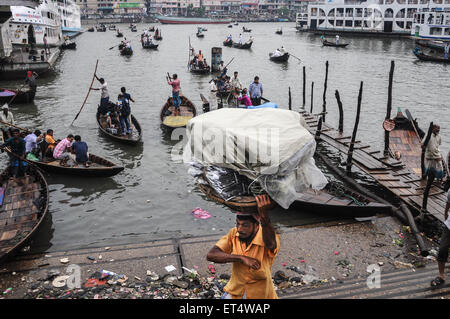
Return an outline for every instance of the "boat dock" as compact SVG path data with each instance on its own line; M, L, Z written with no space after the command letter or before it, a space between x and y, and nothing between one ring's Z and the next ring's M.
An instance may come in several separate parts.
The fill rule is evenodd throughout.
M27 70L33 71L37 73L41 76L53 68L60 54L60 49L55 47L50 48L50 54L46 55L43 53L44 49L40 47L36 48L38 53L34 54L34 58L30 58L30 54L26 51L24 47L20 47L15 49L12 53L10 58L0 63L0 80L22 79L25 78Z
M410 169L400 160L396 160L392 158L383 156L382 151L373 149L370 145L356 139L354 143L352 162L365 173L371 176L382 186L388 191L400 199L411 208L416 211L420 211L422 207L424 191L427 181L420 178L415 172ZM318 131L320 114L312 114L304 110L300 111L305 120L310 133L319 137L322 142L338 150L341 154L348 155L352 136L345 134L322 122ZM429 192L427 209L426 211L442 222L444 221L444 211L446 203L446 199L445 192L434 184Z

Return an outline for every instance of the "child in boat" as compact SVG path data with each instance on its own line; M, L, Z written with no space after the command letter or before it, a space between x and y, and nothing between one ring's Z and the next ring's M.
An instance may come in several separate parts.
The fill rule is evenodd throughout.
M252 106L252 103L248 95L247 94L247 90L245 87L242 91L242 97L238 97L238 102L239 100L240 104L243 103L244 103L246 108L249 108L247 107Z

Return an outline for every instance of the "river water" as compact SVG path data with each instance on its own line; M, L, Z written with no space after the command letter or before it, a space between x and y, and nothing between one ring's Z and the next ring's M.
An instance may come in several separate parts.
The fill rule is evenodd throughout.
M160 128L159 111L172 90L165 80L166 72L179 74L183 93L201 110L200 92L208 97L208 82L211 77L190 74L187 70L189 39L196 50L202 50L209 62L212 47L221 45L229 33L237 40L243 24L229 28L225 25L208 25L203 39L195 37L196 25L159 25L163 38L157 51L142 49L139 42L142 30L150 25L138 24L138 33L132 33L126 24L119 26L133 46L134 56L121 57L117 48L109 49L120 42L114 31L85 33L76 38L77 50L64 52L55 67L57 73L38 80L38 91L33 104L12 108L18 126L31 128L54 129L56 137L65 137L68 133L79 134L88 143L90 151L125 166L125 171L111 178L99 179L86 179L64 176L48 176L51 191L50 214L38 235L33 250L50 251L200 235L221 234L234 226L234 214L228 209L209 200L197 189L184 164L173 162L171 158L172 146L176 143L163 135ZM298 110L302 102L302 67L306 65L307 83L306 105L309 111L311 81L315 82L314 111L321 111L325 73L325 61L329 61L327 100L327 123L338 125L337 108L334 91L339 90L345 113L345 130L350 133L353 126L360 81L364 81L364 88L358 138L375 146L383 147L383 131L381 125L386 113L388 78L391 59L396 63L393 91L393 116L398 108L408 108L425 131L430 121L440 123L443 140L442 152L446 154L450 148L450 117L447 112L449 99L448 66L431 63L418 62L412 53L413 41L406 39L373 38L341 36L341 42L351 43L345 50L322 46L319 36L296 32L294 23L249 23L244 26L251 28L254 41L251 51L223 47L223 59L226 63L234 57L229 74L238 69L243 86L248 87L255 75L259 76L264 89L264 96L284 108L288 106L288 87L291 86L294 109ZM82 112L74 125L70 126L87 93L97 58L99 62L97 75L106 79L111 97L117 96L121 86L125 86L136 102L131 106L143 129L143 145L136 147L123 146L100 136L95 119L99 91L92 91ZM272 221L281 227L304 224L315 220L314 216L297 212L278 212L271 215ZM268 59L268 53L283 45L290 52L301 59L302 63L291 57L287 64L275 64ZM211 212L213 218L198 221L190 213L196 206ZM0 86L15 86L19 82L1 82ZM278 27L283 27L283 35L274 34ZM3 167L8 157L3 154ZM243 33L244 41L250 33Z

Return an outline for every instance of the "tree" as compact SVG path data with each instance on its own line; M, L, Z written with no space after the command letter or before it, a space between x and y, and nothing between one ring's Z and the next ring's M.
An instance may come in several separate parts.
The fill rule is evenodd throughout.
M287 7L283 7L278 9L278 15L282 17L289 17L290 13L290 11Z

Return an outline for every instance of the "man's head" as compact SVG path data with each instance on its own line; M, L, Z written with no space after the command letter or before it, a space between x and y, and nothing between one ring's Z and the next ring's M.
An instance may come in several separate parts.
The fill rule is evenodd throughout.
M439 134L440 130L440 126L438 125L433 125L433 133L435 134Z
M121 87L121 91L122 93L126 93L126 88L125 87Z
M177 79L177 74L173 74L172 78L173 76L173 79Z
M239 212L237 212L236 221L236 226L239 236L239 240L244 241L248 241L254 238L259 229L259 221L255 218L256 214L247 214Z
M34 133L34 135L39 136L41 135L41 131L39 130L35 130Z
M32 71L27 71L27 76L29 79L32 75L33 74Z
M51 129L48 129L47 132L48 135L53 136L53 132L55 132Z
M12 130L12 134L14 138L18 138L20 137L20 133L19 129L15 128L13 129Z
M80 142L81 140L81 136L77 135L75 135L74 139L76 140L74 141Z
M247 88L244 88L242 91L243 96L244 95L247 94Z
M69 134L67 137L67 138L71 143L73 141L74 137L72 134Z
M254 77L254 82L257 83L259 82L259 77L257 76Z
M235 71L234 73L234 77L237 78L238 74L238 71Z
M100 78L99 81L101 84L104 84L105 81L104 78Z
M6 115L9 109L8 104L4 104L2 107L3 112L4 112Z

